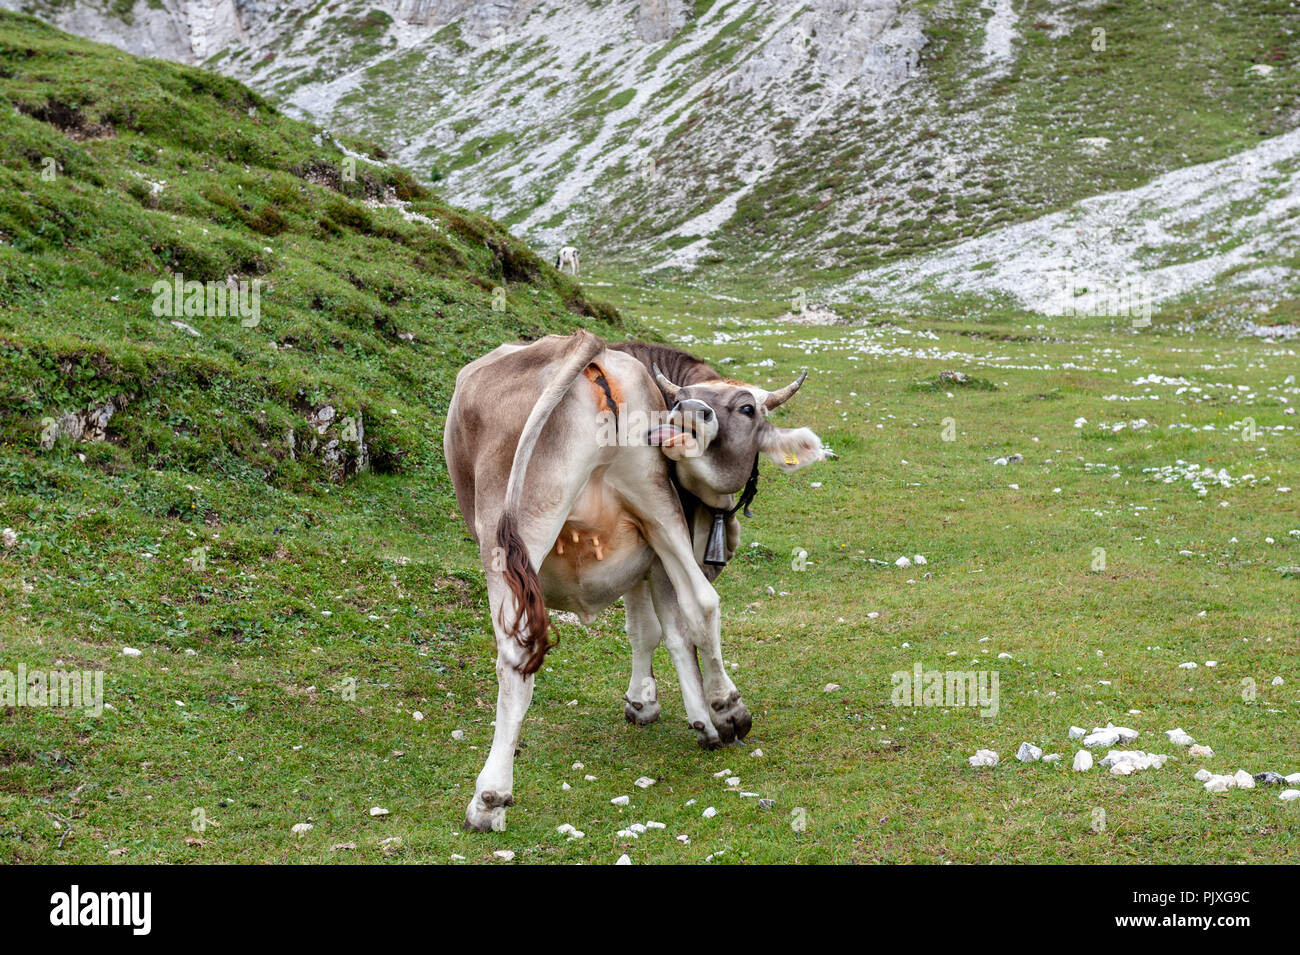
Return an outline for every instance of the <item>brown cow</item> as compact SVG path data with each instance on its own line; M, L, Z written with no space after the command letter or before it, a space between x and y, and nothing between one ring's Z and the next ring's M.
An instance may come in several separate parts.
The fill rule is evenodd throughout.
M447 462L463 517L480 546L496 639L499 692L493 745L466 813L466 826L483 830L505 828L505 808L513 804L513 758L537 671L548 648L547 607L571 611L586 623L623 597L633 660L624 716L639 725L658 719L659 705L651 664L654 648L663 641L678 673L688 720L704 747L716 747L747 735L752 720L721 660L718 595L710 583L736 549L740 531L734 515L754 495L760 453L790 472L824 457L820 440L811 430L777 428L766 415L796 393L805 376L776 392L721 378L710 366L672 348L636 343L608 344L583 330L574 335L501 346L459 371L443 437Z

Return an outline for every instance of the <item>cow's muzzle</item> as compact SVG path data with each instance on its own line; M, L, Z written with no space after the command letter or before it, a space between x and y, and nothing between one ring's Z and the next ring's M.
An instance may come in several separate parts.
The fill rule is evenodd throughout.
M711 407L706 403L697 399L685 399L676 403L667 415L664 423L651 430L648 435L648 443L657 445L672 457L695 457L703 452L717 432L717 418Z

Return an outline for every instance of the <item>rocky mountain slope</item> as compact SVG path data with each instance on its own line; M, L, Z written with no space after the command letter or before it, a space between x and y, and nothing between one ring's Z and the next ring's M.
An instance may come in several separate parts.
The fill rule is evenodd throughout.
M1226 159L1176 170L1135 189L1089 197L1060 212L1001 228L932 253L864 271L838 289L848 299L867 292L880 301L921 304L937 292L960 296L1003 297L1032 312L1047 315L1092 314L1143 318L1182 299L1232 298L1237 309L1236 326L1262 334L1295 337L1300 316L1300 129Z
M284 7L247 0L138 0L134 7L106 0L2 0L132 50L197 63L242 78L286 108L380 144L456 201L504 220L516 234L542 247L577 241L589 250L587 261L732 274L757 271L778 284L816 286L1055 211L1095 194L1138 187L1169 171L1241 152L1300 125L1300 12L1291 0L1241 0L1225 4L1134 4L1089 0L634 0L352 0Z

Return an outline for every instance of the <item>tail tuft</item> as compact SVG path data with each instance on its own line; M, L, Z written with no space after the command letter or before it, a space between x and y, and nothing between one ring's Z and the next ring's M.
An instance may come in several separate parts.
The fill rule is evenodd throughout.
M503 574L507 585L515 598L519 611L513 623L501 619L501 626L526 652L524 663L519 669L525 675L533 674L540 668L551 645L548 640L549 622L539 578L531 563L525 546L518 533L513 515L508 512L502 516L497 529L497 546L504 559Z

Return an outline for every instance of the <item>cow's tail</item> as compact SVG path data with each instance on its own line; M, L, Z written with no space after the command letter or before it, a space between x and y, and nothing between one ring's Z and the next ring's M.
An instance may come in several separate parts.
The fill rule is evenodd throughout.
M575 380L606 345L600 338L584 330L578 330L565 362L537 400L525 424L515 451L505 497L505 506L497 528L493 566L501 571L518 607L518 614L511 624L503 616L500 622L503 630L525 650L526 656L520 671L526 675L534 673L540 668L550 644L548 638L549 623L539 578L517 529L516 518L522 498L527 468L541 433L554 410Z

